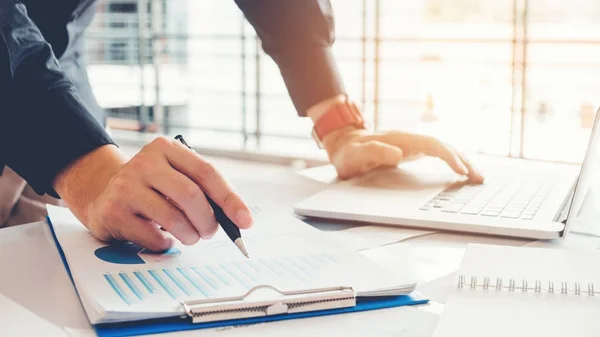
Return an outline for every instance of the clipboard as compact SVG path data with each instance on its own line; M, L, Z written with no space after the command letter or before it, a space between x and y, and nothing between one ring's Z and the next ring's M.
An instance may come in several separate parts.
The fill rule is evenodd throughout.
M94 328L99 337L133 336L191 330L195 330L231 326L256 324L277 321L356 312L428 303L429 300L416 293L410 295L392 296L358 297L352 287L344 286L296 291L283 291L269 285L260 285L249 290L246 294L235 297L186 301L181 303L185 315L175 317L115 323L95 324ZM282 296L281 301L273 300L262 302L252 302L242 303L255 292L265 290L271 291ZM68 264L62 248L59 243L49 217L47 217L47 222L62 261L73 285L75 284ZM228 319L222 314L228 311L238 312L235 318Z

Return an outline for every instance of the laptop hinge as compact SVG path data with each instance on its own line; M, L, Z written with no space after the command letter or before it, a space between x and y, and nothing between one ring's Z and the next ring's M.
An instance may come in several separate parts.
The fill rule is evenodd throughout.
M573 186L570 191L569 193L569 197L564 200L566 201L563 205L557 217L557 221L565 225L567 221L574 196L575 188L575 186Z

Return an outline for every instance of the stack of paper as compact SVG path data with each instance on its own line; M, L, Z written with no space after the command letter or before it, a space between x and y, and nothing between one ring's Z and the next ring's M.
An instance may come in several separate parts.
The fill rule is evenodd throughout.
M49 206L48 211L56 237L63 251L84 307L92 324L149 319L184 315L183 301L202 299L215 299L241 295L258 285L267 284L284 291L324 288L343 285L353 287L358 296L374 296L399 295L411 292L415 286L409 275L404 279L399 279L347 247L332 242L321 232L292 217L271 217L255 209L255 226L242 234L252 258L246 259L221 230L213 239L200 242L193 246L178 245L159 255L131 243L119 243L109 244L96 240L79 221L67 209Z

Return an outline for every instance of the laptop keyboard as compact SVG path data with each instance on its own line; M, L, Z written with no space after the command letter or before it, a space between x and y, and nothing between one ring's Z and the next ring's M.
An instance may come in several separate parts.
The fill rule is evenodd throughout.
M425 204L419 209L425 211L439 211L449 213L456 213L468 215L478 215L482 216L529 220L533 219L557 181L556 177L535 175L531 174L525 175L503 174L499 176L486 179L486 183L481 185L471 185L465 182L458 182L452 185Z

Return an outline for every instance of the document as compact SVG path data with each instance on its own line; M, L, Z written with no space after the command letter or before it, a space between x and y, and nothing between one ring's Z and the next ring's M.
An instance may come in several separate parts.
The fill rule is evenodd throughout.
M327 235L335 239L340 241L358 251L382 246L403 241L408 239L422 236L434 233L433 231L402 228L387 226L364 225L337 231L333 231L327 232Z
M67 337L68 335L64 330L38 316L32 312L21 306L10 299L0 294L0 336L36 336L59 337Z
M412 270L414 277L419 284L425 283L452 272L458 268L464 252L464 248L458 247L449 247L445 245L440 246L438 241L416 240L408 244L402 242L371 249L361 251L360 254L378 263L396 275L402 274L404 270Z
M429 299L431 304L433 300L434 301L442 304L446 303L448 297L454 288L457 273L455 271L444 276L435 279L425 283L418 285L417 290Z
M403 277L394 277L384 269L344 246L336 244L319 231L290 216L269 215L254 206L255 225L242 233L252 258L246 259L222 230L212 240L204 240L193 246L177 245L166 252L155 253L128 242L108 244L95 239L68 209L48 206L49 215L58 241L63 250L76 286L87 314L92 324L178 316L184 313L181 302L189 300L222 298L241 295L258 285L270 285L284 291L291 291L351 285L359 296L377 296L406 294L413 290L415 285L408 273Z

